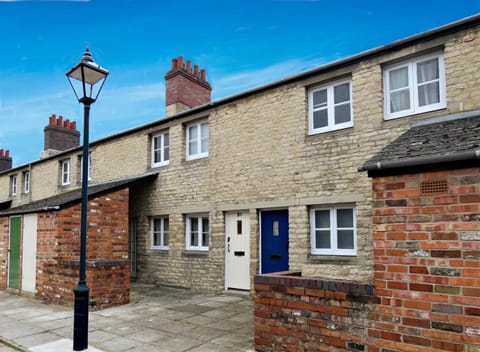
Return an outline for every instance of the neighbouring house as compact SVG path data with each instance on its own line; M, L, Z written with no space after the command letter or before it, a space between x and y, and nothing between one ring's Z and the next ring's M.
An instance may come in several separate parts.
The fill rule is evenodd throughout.
M122 250L122 258L130 261L130 276L138 281L187 287L204 292L216 292L232 289L250 291L254 274L291 270L301 271L304 275L370 281L374 279L374 239L372 229L372 182L366 174L357 172L357 167L410 128L410 123L436 117L477 116L480 109L480 70L480 15L477 15L220 100L210 101L211 86L206 80L206 72L182 57L172 60L172 68L166 75L166 117L92 142L90 148L89 187L124 181L125 199L128 204L128 231L121 236L128 246ZM9 154L4 164L0 154L0 217L4 223L0 236L0 288L10 287L9 277L24 274L23 258L28 255L36 265L30 264L30 291L42 298L45 292L38 246L27 254L29 222L36 222L21 207L77 190L80 186L81 149L72 135L72 125L52 115L48 125L55 125L53 139L65 132L75 141L65 146L58 143L47 145L41 159L12 168ZM18 259L12 261L11 246L15 231L19 232ZM107 261L117 257L102 250L100 255L89 259ZM54 231L58 239L70 236L60 225ZM40 238L39 215L46 213L37 209L37 229L32 236ZM71 268L78 257L74 250L68 260ZM99 223L106 227L112 219L106 215ZM18 228L7 225L16 217ZM51 263L63 263L52 254ZM128 180L138 179L143 181L129 185ZM25 290L19 278L19 292ZM64 242L56 241L53 246L63 246Z
M309 277L293 272L259 275L255 277L255 346L257 351L325 351L333 348L337 351L401 352L420 351L478 351L480 344L480 111L474 114L460 113L412 122L412 127L363 164L359 171L367 171L372 180L372 215L374 258L373 282L326 279L322 277Z

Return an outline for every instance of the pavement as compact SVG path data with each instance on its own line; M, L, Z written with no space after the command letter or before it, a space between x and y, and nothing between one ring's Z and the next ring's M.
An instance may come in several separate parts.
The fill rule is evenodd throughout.
M185 352L253 352L254 321L253 316L253 301L249 295L228 294L216 295L199 294L183 289L160 286L132 284L131 303L94 312L89 313L89 345L88 352ZM73 350L73 306L69 307L47 304L32 298L16 295L6 291L0 291L0 352L64 352Z

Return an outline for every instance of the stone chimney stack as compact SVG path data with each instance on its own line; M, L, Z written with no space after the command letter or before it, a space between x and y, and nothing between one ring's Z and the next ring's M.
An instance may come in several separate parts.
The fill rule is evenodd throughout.
M2 172L8 170L12 168L12 158L10 155L10 151L8 150L4 151L4 149L0 149L0 172Z
M194 107L211 102L211 86L206 80L206 73L205 69L199 70L198 64L193 66L193 73L191 61L187 60L185 66L182 55L177 58L172 60L172 66L170 71L166 73L165 77L166 83L166 117L171 116Z
M78 146L80 142L80 132L76 128L76 122L66 119L65 121L61 115L57 118L55 114L52 114L49 118L49 124L44 129L44 150L39 157L44 158L50 156L62 151Z

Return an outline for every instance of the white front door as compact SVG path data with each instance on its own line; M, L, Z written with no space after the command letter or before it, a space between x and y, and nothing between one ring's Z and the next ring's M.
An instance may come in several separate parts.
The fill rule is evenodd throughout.
M226 289L231 289L250 290L250 219L248 211L230 212L225 214L225 239L226 237L225 285Z
M26 291L31 293L35 293L36 285L36 268L37 246L37 214L25 214L23 220L24 220L23 235L23 239L22 274L22 291Z

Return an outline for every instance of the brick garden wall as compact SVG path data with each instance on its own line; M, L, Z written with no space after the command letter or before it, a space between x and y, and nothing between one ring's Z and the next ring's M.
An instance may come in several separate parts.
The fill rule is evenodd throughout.
M373 323L370 335L375 338L375 343L386 350L403 351L480 351L480 168L373 178L374 203L373 215L374 231L375 293L382 300L372 317Z
M373 178L373 210L375 289L372 296L371 286L349 282L329 281L323 279L267 275L255 277L255 343L258 351L361 351L376 352L453 351L480 352L480 168L465 169Z
M130 282L130 270L128 258L128 188L99 197L89 201L88 210L87 268L87 284L90 289L90 301L95 303L94 309L98 309L129 302ZM61 304L73 304L73 289L78 282L79 268L80 221L80 204L55 212L38 213L37 277L37 298Z
M374 302L373 291L373 285L344 281L301 277L299 273L280 273L278 274L255 276L255 345L256 351L266 352L287 351L293 352L328 351L366 351L368 340L368 314Z

